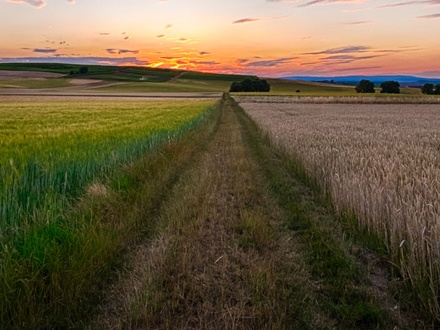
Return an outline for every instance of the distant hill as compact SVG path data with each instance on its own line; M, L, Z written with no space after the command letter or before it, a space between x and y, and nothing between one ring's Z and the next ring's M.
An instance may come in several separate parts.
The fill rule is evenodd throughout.
M283 77L283 79L293 80L297 80L313 82L323 82L337 84L352 85L356 85L359 81L363 79L367 79L373 82L378 87L382 82L391 80L398 81L402 87L422 87L425 83L429 83L440 84L440 78L429 78L419 77L407 75L385 75L363 76L352 76L336 76L332 77L316 76L293 76Z
M94 65L86 65L55 63L0 63L0 70L25 71L32 71L47 72L63 74L71 78L80 78L108 80L127 82L168 82L174 79L183 78L196 81L198 80L207 81L225 81L227 82L238 81L255 76L205 73L182 70L166 69L145 67L133 66L116 66ZM80 73L81 67L87 67L87 73Z

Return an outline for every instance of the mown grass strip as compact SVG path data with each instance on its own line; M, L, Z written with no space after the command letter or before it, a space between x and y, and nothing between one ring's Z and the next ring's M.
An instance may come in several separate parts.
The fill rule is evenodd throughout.
M217 131L200 157L194 159L193 165L180 178L163 204L159 213L157 237L149 242L145 242L135 250L125 272L120 275L121 280L114 288L108 299L110 306L93 324L104 324L108 328L131 328L170 329L174 328L223 329L311 329L328 328L333 322L321 309L316 299L314 286L309 280L310 275L302 260L295 252L295 237L285 235L278 222L278 210L269 197L254 160L243 142L242 130L232 109L230 100L225 99Z

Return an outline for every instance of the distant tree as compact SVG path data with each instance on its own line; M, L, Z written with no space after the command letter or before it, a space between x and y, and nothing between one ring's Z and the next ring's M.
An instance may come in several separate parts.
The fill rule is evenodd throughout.
M74 75L75 74L74 70L70 70L69 75Z
M381 93L398 94L400 94L400 86L399 82L395 81L385 81L379 86L382 88Z
M270 84L265 80L264 80L257 78L247 78L240 82L234 82L232 83L229 91L232 92L269 92L270 90Z
M83 66L79 68L79 73L82 74L87 74L89 70L87 66Z
M431 83L426 83L421 89L421 91L423 94L430 95L434 94L434 85Z
M435 88L434 89L433 94L438 95L440 95L440 84L436 84Z
M238 82L233 82L231 86L229 91L232 92L243 92L244 90L242 83Z
M357 93L375 93L374 83L368 80L363 79L356 85L355 89Z

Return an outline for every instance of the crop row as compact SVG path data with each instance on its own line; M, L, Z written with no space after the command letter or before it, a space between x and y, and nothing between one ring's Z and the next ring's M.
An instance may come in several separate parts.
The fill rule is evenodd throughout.
M196 124L212 101L176 101L158 102L124 101L108 102L96 101L79 102L71 101L9 102L3 101L0 113L0 144L2 152L0 154L0 229L4 237L22 229L23 222L48 222L47 216L53 217L62 209L65 198L75 196L97 175L105 175L118 166L136 158L160 143L173 138ZM43 210L38 217L34 214L39 210ZM41 213L47 215L41 218Z
M137 237L141 221L130 212L141 212L143 206L125 212L121 215L122 221L116 221L114 217L101 215L96 203L111 190L123 190L127 182L124 173L141 162L137 161L161 144L176 138L183 133L193 128L206 118L215 102L194 100L190 101L79 101L10 101L2 100L0 114L0 241L0 328L66 328L74 320L82 319L84 304L90 300L91 292L99 292L100 282L106 279L121 250ZM152 192L163 189L157 181L149 188Z
M389 254L391 262L395 265L403 282L412 287L413 299L420 301L425 310L439 320L440 314L439 297L440 269L440 181L440 120L438 105L395 105L289 104L245 103L243 98L241 105L247 112L269 135L273 144L285 151L301 162L308 175L330 194L336 210L345 214L354 214L360 230L380 238Z

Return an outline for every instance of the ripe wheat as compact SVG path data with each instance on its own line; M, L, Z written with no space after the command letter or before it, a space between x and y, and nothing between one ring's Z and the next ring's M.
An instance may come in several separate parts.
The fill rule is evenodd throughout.
M396 264L404 281L410 283L428 311L438 318L440 314L440 307L438 302L440 277L440 161L440 109L438 105L412 105L312 104L270 103L247 102L243 97L241 105L254 120L268 133L273 144L300 160L308 175L330 194L337 211L355 213L360 228L381 238L390 252L392 262Z

